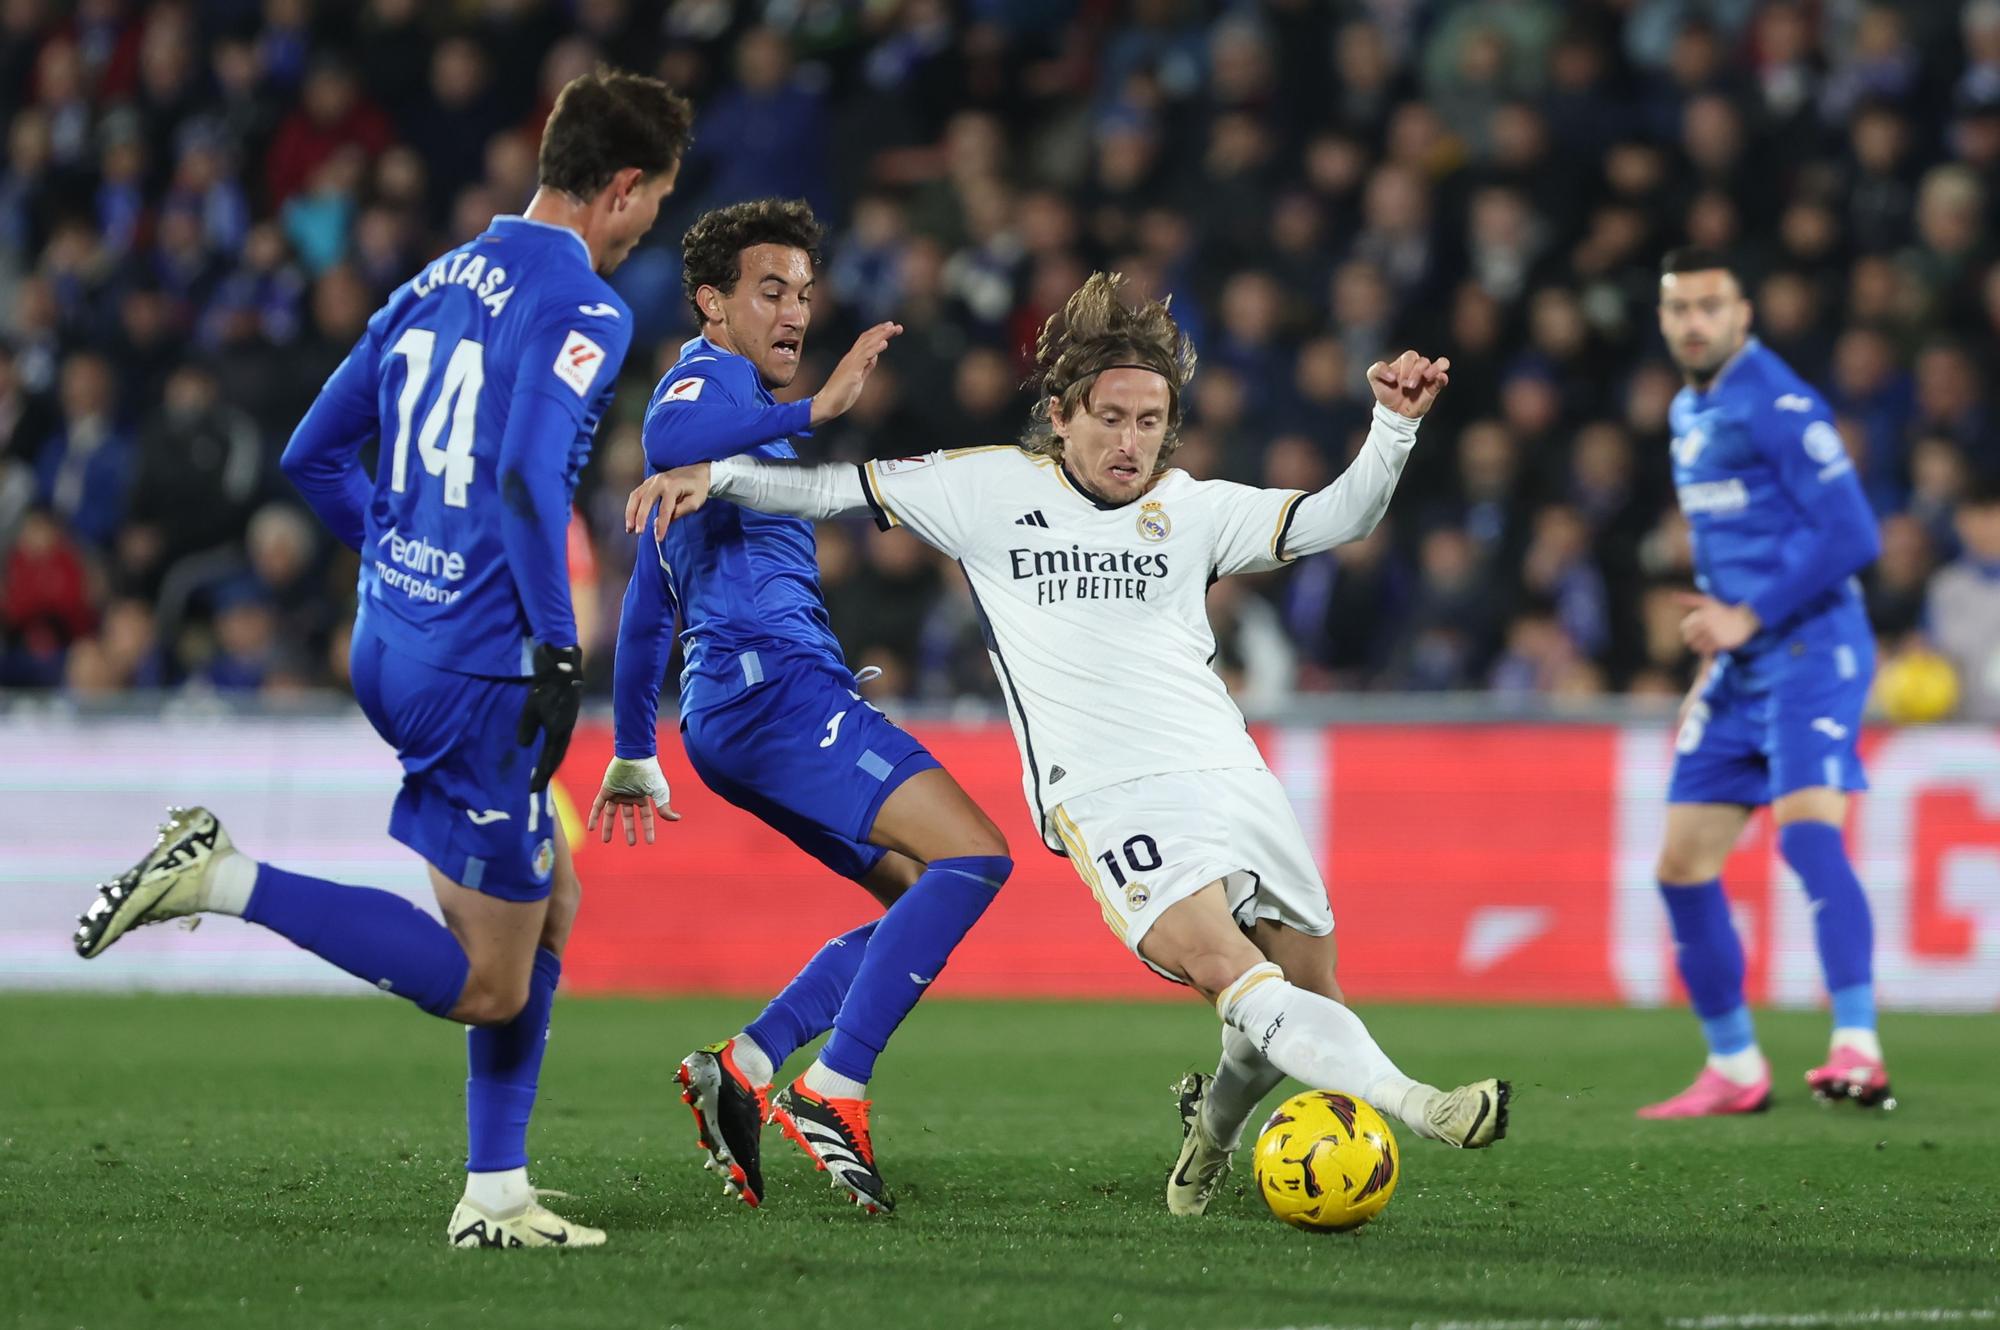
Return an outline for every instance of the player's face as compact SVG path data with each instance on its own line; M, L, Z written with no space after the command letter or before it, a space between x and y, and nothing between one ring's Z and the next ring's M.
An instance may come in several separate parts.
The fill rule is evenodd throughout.
M629 186L621 194L617 182L607 191L605 220L603 225L598 270L602 274L610 274L622 263L655 223L662 201L674 191L678 170L677 163L665 172L649 178L635 175Z
M1659 311L1661 331L1673 358L1686 376L1699 380L1708 379L1743 346L1749 331L1752 310L1730 273L1723 269L1666 275L1661 281Z
M790 385L798 371L804 335L810 321L812 292L815 282L810 255L805 250L777 244L760 244L741 251L736 289L727 295L708 287L701 297L704 308L721 323L721 335L711 326L710 338L752 361L766 386L775 390Z
M1061 409L1059 401L1052 405L1052 424L1064 443L1064 462L1072 474L1101 499L1117 504L1135 499L1150 487L1165 438L1171 404L1167 381L1159 374L1144 369L1114 368L1099 374L1083 404L1067 419L1053 414Z

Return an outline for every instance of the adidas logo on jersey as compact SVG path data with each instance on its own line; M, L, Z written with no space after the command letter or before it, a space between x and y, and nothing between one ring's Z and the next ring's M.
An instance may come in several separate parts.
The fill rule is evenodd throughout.
M1013 524L1040 527L1045 529L1049 526L1040 510L1035 510L1017 519Z
M1051 768L1049 780L1051 784L1061 781L1067 775L1066 770L1059 765L1056 765Z

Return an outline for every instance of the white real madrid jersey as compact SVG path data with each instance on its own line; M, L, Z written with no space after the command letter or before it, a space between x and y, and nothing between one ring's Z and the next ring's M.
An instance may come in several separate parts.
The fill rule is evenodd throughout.
M1204 604L1208 587L1218 576L1276 568L1286 560L1285 540L1303 493L1196 479L1171 469L1139 500L1107 507L1073 485L1055 461L1007 444L867 463L860 469L879 525L904 528L958 560L970 584L1022 757L1025 792L1046 840L1048 811L1067 799L1115 783L1152 774L1265 765L1212 663L1217 648Z

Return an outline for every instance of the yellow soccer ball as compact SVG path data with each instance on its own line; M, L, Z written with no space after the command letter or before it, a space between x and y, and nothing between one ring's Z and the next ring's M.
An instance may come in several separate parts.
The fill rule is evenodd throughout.
M1959 700L1958 680L1950 662L1936 653L1920 648L1898 653L1883 664L1875 682L1876 700L1885 718L1895 724L1921 724L1945 719L1955 711Z
M1285 1101L1263 1126L1254 1150L1254 1169L1259 1191L1273 1214L1294 1227L1311 1231L1348 1231L1367 1223L1385 1207L1395 1190L1399 1169L1398 1145L1385 1122L1371 1105L1355 1097L1331 1091L1309 1091Z

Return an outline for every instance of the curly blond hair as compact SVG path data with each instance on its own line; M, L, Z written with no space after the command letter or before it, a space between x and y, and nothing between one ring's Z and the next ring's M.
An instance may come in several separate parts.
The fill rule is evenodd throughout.
M1182 419L1182 394L1194 372L1197 356L1190 340L1174 321L1167 300L1132 301L1127 298L1125 277L1119 273L1096 272L1046 321L1036 341L1036 372L1030 382L1037 395L1022 445L1030 451L1061 459L1064 440L1054 431L1054 418L1070 419L1086 405L1097 376L1109 368L1139 367L1159 373L1169 385L1169 407L1165 440L1155 469L1162 472L1179 442L1178 429Z

